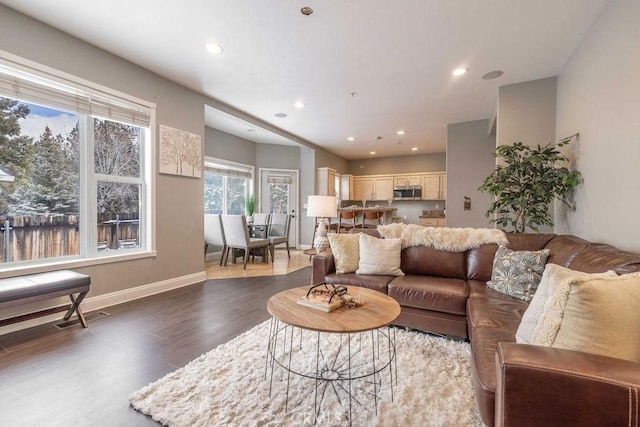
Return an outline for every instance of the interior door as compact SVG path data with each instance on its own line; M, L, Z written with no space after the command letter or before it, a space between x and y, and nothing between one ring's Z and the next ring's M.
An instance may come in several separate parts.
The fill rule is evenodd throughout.
M298 248L298 229L299 225L298 210L298 188L299 172L295 170L271 169L266 169L260 168L260 208L261 212L276 213L287 213L292 215L289 237L289 246L293 248Z

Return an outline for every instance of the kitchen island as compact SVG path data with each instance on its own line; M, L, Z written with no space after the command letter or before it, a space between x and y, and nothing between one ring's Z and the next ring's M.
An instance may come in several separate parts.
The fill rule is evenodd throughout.
M383 206L377 205L364 207L355 205L338 208L338 212L358 212L358 220L361 224L362 219L360 214L364 212L377 212L379 211L384 212L383 220L383 224L388 224L393 222L395 213L398 209L390 206Z

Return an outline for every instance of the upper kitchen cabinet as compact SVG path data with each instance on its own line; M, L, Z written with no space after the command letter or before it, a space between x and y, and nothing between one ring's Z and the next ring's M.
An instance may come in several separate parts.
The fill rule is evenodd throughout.
M431 173L429 174L423 174L421 183L422 187L422 200L446 200L446 173Z
M354 186L354 200L372 200L374 193L374 177L355 177Z
M389 200L393 198L394 176L364 176L362 177L355 177L355 200Z
M421 175L409 175L405 176L394 176L394 187L401 187L418 186L422 185L421 179Z
M343 174L340 178L340 200L359 200L355 198L355 176L347 174Z
M387 177L378 177L374 178L374 195L373 200L389 200L393 199L394 176L389 176Z
M327 167L317 168L317 177L316 181L317 185L317 189L316 193L319 195L330 196L336 196L336 171L333 169Z

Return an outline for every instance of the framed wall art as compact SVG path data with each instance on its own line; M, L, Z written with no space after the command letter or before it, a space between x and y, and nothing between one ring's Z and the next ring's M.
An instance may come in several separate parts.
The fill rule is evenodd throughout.
M164 125L159 125L159 152L160 164L159 169L160 173L199 178L202 176L202 147L201 136L182 130L169 127Z

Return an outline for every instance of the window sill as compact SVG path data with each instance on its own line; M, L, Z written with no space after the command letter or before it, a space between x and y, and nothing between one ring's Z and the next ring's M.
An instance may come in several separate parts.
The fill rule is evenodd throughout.
M92 258L81 258L71 257L64 259L51 260L25 265L26 264L12 266L4 268L0 266L0 278L10 277L44 272L70 268L85 267L127 261L139 259L150 258L157 256L157 252L155 250L151 251L122 253L107 256L103 256Z

